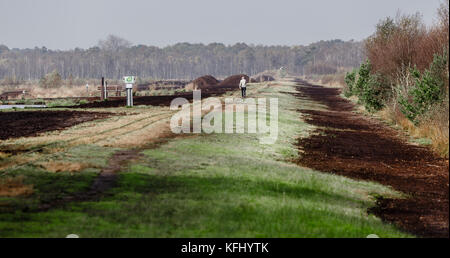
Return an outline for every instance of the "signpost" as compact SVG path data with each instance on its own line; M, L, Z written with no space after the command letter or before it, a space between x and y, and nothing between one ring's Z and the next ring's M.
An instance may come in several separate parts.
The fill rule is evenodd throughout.
M135 83L136 79L136 77L134 76L125 76L124 78L123 76L123 81L126 85L126 86L127 106L132 107L133 105L133 95L132 97L133 84Z
M104 95L106 100L108 97L108 93L107 89L108 85L108 83L105 79L104 84Z

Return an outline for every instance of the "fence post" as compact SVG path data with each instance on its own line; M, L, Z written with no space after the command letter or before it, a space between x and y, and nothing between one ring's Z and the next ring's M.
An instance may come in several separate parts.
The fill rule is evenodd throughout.
M102 101L105 100L105 96L104 81L104 77L102 77L101 82L101 99Z

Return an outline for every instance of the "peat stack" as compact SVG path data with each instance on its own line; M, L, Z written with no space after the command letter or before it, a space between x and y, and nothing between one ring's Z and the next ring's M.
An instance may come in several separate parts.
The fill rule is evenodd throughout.
M192 90L205 89L205 88L217 85L220 82L216 78L210 75L205 75L194 80L190 83L186 85L185 89L188 90Z
M244 74L237 74L239 75L235 75L228 77L221 82L216 86L220 87L233 88L238 88L239 86L240 81L242 78L243 77L246 79L247 83L250 82L250 77Z

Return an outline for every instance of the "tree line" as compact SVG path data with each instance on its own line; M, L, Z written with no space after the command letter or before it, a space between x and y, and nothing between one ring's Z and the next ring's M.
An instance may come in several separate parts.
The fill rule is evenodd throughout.
M77 78L98 78L102 76L112 79L119 79L125 75L136 75L142 78L165 79L192 79L207 74L219 77L242 73L251 75L268 70L277 69L284 66L292 74L303 74L314 73L321 74L332 73L343 68L358 67L364 58L362 42L336 40L322 41L305 46L273 46L251 45L240 43L228 46L220 43L200 44L180 43L162 48L143 45L132 45L126 40L110 34L107 39L99 41L97 46L86 49L77 48L65 51L48 49L44 47L31 49L10 49L4 45L0 45L0 78L11 82L23 80L34 80L43 78L48 74L56 71L62 79Z

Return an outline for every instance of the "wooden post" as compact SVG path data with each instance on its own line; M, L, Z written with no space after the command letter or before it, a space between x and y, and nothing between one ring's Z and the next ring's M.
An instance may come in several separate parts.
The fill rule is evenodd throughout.
M104 89L105 85L104 84L105 80L104 82L104 77L102 77L101 82L101 99L102 101L105 100L105 87Z

